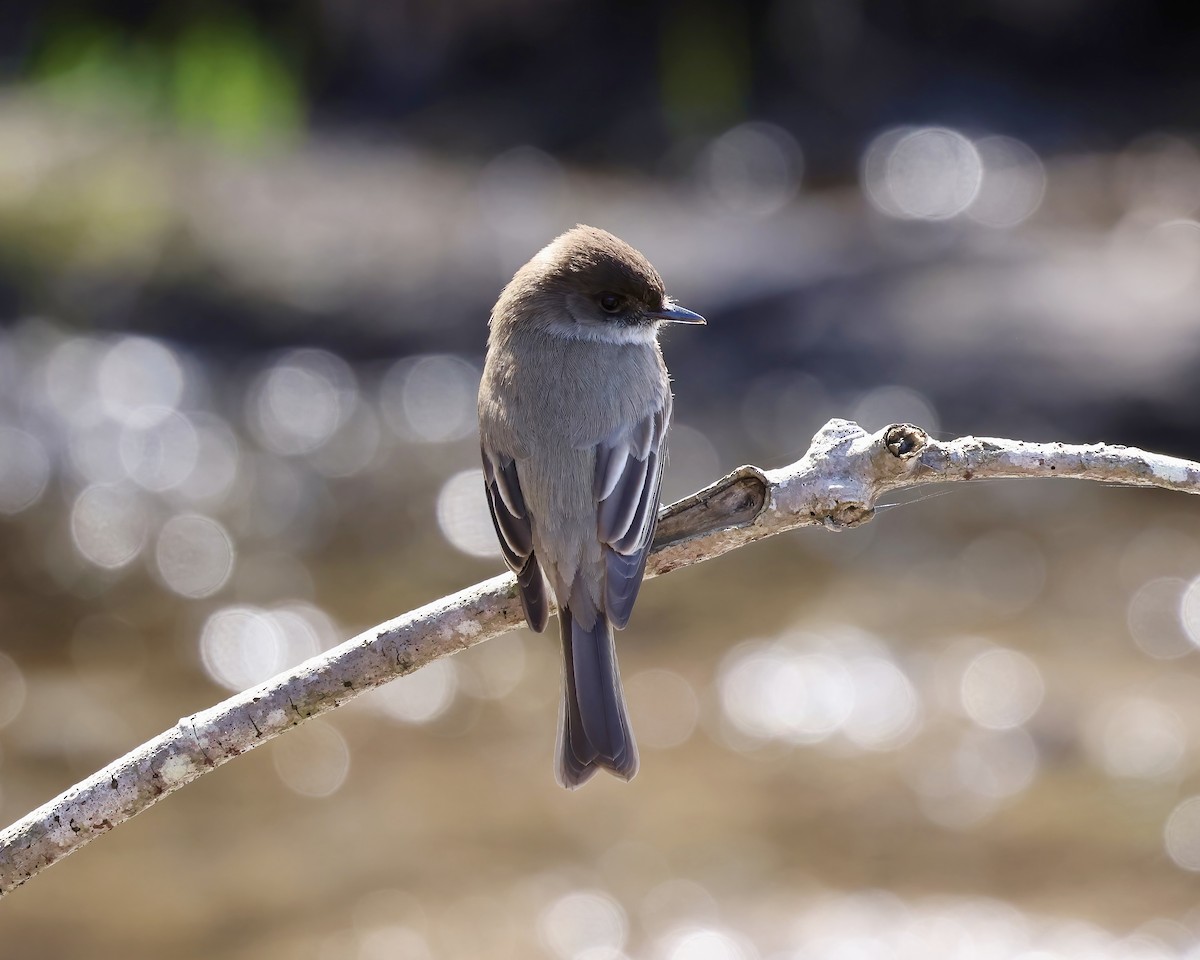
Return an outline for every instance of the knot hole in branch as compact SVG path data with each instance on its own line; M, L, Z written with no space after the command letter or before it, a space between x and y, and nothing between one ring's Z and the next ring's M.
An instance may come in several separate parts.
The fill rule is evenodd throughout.
M911 423L901 423L889 426L884 433L884 442L887 449L892 455L899 459L904 460L918 456L927 444L929 439L927 433L921 428Z

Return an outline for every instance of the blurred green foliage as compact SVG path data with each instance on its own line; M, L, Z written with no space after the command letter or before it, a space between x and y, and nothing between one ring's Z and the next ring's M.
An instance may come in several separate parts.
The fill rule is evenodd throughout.
M698 6L668 21L663 42L661 69L662 100L666 116L677 132L682 134L711 133L745 117L750 103L751 65L751 47L745 15L738 6L709 7Z
M186 16L166 28L130 32L126 26L82 14L49 21L27 70L32 83L63 103L90 109L113 107L137 118L166 121L185 132L199 134L232 149L254 150L291 141L304 124L304 106L300 81L277 46L245 16L232 7L214 6Z

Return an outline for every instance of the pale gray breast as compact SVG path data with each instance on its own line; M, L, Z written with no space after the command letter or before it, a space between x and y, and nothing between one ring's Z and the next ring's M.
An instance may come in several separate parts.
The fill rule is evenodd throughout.
M545 399L541 411L544 415L532 432L531 442L567 443L574 448L589 448L622 426L640 420L649 411L661 407L669 387L661 356L656 344L616 344L554 338L554 345L537 376L530 381Z
M534 524L537 551L547 566L555 569L551 580L571 582L579 568L602 563L597 533L596 448L630 431L657 411L669 411L669 382L657 344L617 344L550 337L539 331L515 333L491 348L480 411L484 444L518 459L518 471Z

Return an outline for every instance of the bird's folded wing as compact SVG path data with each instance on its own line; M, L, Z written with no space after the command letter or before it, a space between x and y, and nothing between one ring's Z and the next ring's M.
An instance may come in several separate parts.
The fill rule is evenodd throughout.
M546 625L549 611L544 581L533 549L531 525L520 484L515 460L504 455L490 452L485 447L481 449L486 490L490 513L506 563L518 579L524 611L530 628L539 633Z
M644 418L615 432L596 446L594 491L597 504L597 529L605 560L605 610L612 625L622 629L627 623L640 587L657 520L659 495L665 450L665 436L671 413L671 400L668 393L662 406Z

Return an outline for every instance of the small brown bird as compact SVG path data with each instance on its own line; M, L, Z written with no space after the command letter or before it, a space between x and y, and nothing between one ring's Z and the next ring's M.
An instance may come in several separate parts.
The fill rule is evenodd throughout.
M564 787L577 788L602 767L627 780L638 771L638 759L616 663L612 628L625 628L642 581L657 518L666 434L672 411L670 383L657 340L658 327L665 322L703 324L705 319L668 299L660 275L641 253L606 231L580 225L558 237L522 267L502 292L491 314L488 350L479 396L481 446L488 503L506 562L517 577L526 620L533 631L543 631L549 610L544 573L558 601L564 665L564 697L560 713L557 778Z

